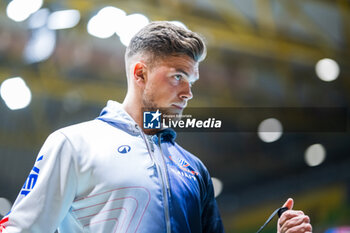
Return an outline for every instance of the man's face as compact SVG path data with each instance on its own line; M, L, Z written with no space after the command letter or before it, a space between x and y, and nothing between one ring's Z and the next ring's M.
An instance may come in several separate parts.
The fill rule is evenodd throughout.
M151 69L147 69L147 77L145 81L145 89L143 95L143 107L148 108L162 108L163 113L172 114L182 114L183 109L187 106L187 101L193 97L191 90L191 85L199 78L198 67L198 62L196 62L191 58L185 55L181 56L170 56L157 62Z

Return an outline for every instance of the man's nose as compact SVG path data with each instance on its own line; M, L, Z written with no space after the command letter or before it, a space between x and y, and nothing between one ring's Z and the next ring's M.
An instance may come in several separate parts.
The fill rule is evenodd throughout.
M191 89L191 84L188 82L184 82L182 86L182 88L180 94L180 98L185 100L189 100L193 98L193 95Z

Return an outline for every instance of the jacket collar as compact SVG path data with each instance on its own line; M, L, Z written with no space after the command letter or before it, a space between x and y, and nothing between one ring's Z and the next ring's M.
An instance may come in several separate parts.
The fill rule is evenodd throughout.
M96 119L101 120L132 135L139 135L140 133L138 127L142 129L127 112L123 109L121 104L115 101L109 100L106 105L102 110L100 114ZM176 137L176 133L172 128L167 128L158 132L153 138L157 137L156 141L160 135L161 139L161 142L165 141L169 141L173 143Z

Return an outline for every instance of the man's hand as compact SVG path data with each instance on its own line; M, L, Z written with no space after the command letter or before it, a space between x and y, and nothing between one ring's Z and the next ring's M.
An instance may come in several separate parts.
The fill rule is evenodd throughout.
M293 199L289 198L283 206L283 207L287 207L289 210L285 211L279 219L277 225L278 233L312 233L312 227L310 223L310 218L301 211L292 210L294 203Z

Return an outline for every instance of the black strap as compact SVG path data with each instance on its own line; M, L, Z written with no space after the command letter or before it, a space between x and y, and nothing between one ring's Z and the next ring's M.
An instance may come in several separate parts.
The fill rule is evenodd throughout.
M263 226L259 227L261 228L255 233L260 233L267 224L272 220L274 216L278 213L279 218L283 213L284 212L289 209L286 207L281 207L277 209L270 215L270 216L266 221Z

